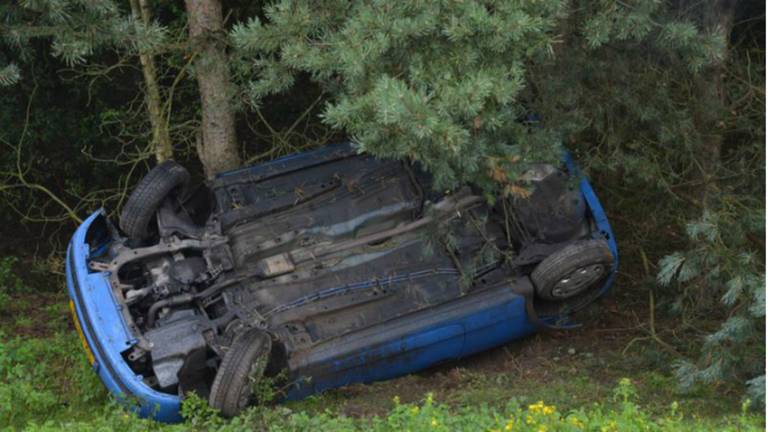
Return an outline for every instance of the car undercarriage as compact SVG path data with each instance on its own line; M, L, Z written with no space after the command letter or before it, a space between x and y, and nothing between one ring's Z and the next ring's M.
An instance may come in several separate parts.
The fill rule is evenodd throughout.
M159 392L182 395L194 390L227 415L233 415L255 400L248 383L257 377L275 377L289 398L352 382L385 378L387 355L375 348L399 343L401 353L417 353L412 337L438 331L447 339L466 338L472 323L458 320L490 313L494 305L514 304L520 322L509 328L505 340L543 326L556 326L603 293L617 262L609 228L601 227L579 183L564 167L532 163L523 177L530 192L527 196L500 198L493 204L468 185L448 193L435 191L430 176L413 164L359 154L347 143L221 175L201 188L190 189L187 172L173 163L158 166L135 190L122 213L119 228L103 217L93 239L89 271L105 274L121 316L133 339L121 356L145 385ZM422 361L415 355L406 371L442 360L459 357L500 343L498 338L474 345L464 340Z

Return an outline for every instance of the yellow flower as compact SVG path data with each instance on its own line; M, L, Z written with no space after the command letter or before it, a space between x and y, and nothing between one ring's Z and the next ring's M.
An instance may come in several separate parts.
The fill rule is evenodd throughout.
M438 421L434 418L432 418L431 422L431 426L436 427L438 425Z
M505 426L505 431L509 432L510 431L512 430L514 425L514 421L512 420L511 420L507 422Z
M534 413L538 413L542 411L544 409L545 405L543 401L539 401L536 403L528 406L528 410Z
M584 427L584 424L579 419L575 417L571 417L570 419L569 417L569 422L574 426L580 429Z
M555 407L553 406L544 406L543 409L543 413L546 415L550 415L554 413L555 411Z
M526 415L526 424L530 424L528 425L535 423L535 421L532 416L528 415L527 417Z
M547 427L543 425L539 427L537 432L547 432Z

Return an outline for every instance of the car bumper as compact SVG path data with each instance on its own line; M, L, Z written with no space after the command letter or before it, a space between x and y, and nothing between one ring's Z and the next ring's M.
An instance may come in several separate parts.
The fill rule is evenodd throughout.
M152 417L159 421L170 422L180 421L180 397L156 391L143 382L143 377L134 373L123 358L122 354L133 346L136 342L120 314L120 306L113 295L107 273L90 271L87 263L92 253L99 253L99 248L93 250L86 240L91 232L95 221L105 216L103 211L98 211L86 219L76 231L68 247L66 266L66 280L76 326L93 369L113 396L119 401L127 404L142 417Z

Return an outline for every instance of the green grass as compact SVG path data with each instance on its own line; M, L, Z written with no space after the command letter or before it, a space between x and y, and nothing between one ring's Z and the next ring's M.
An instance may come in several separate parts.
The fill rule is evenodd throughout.
M77 337L73 332L62 332L46 338L8 338L5 334L0 342L0 375L2 379L0 386L0 425L20 427L34 420L46 419L61 421L71 418L85 418L95 405L102 405L108 401L106 392L98 379L86 362Z
M79 341L71 326L64 295L52 294L44 298L12 299L10 313L21 317L0 320L0 429L55 430L139 430L178 431L191 429L228 431L253 430L297 431L302 430L445 431L449 430L592 431L657 430L763 430L763 416L745 406L738 393L725 389L703 389L691 394L680 394L673 379L662 370L644 367L644 357L660 355L648 350L626 357L612 346L598 352L578 338L578 332L567 338L567 345L546 336L531 338L495 351L420 373L388 381L334 390L299 401L254 408L234 420L222 420L199 398L185 401L183 412L188 421L180 425L163 425L136 418L113 402L87 363ZM567 354L572 345L580 350L574 354ZM17 335L22 330L31 334ZM44 305L35 309L32 304Z
M233 420L223 420L201 399L194 397L185 401L182 412L187 422L179 425L163 425L136 418L121 411L119 407L110 405L85 420L76 420L32 422L26 424L26 429L34 431L63 430L93 431L102 430L141 431L180 431L187 430L238 431L262 430L281 431L436 431L534 431L538 432L561 431L594 431L607 432L630 431L751 431L764 430L761 416L749 413L746 404L740 414L721 417L716 419L687 415L673 402L664 415L651 416L635 402L637 395L629 379L622 379L607 400L584 408L563 410L544 401L539 401L525 405L514 399L507 401L501 409L482 404L458 408L436 401L430 393L417 403L402 403L394 397L389 410L384 416L356 418L336 414L329 410L321 413L310 413L279 406L269 408L255 407Z

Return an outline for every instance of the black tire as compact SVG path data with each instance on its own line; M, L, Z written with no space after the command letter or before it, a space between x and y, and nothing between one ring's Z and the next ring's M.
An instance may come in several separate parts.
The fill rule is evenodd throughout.
M162 203L173 191L185 188L189 182L189 173L184 167L171 160L166 160L153 168L138 184L128 199L120 215L120 227L127 235L131 239L139 241L148 239L153 233L152 222L156 212Z
M586 292L608 276L613 260L613 256L607 242L602 240L581 240L566 246L543 260L530 275L538 297L550 301L562 301L570 299Z
M271 349L271 339L267 333L257 329L250 329L238 335L225 355L217 371L209 396L209 405L219 410L224 417L232 417L237 415L254 400L253 385L262 376L268 362Z

